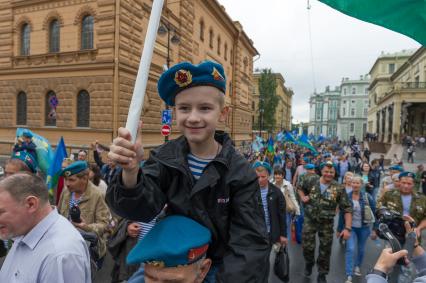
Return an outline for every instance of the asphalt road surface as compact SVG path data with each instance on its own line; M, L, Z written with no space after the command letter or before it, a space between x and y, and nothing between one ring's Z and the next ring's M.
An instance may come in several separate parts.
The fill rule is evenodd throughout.
M317 275L317 269L315 265L312 275L308 278L303 275L304 269L304 262L301 245L291 242L289 245L290 267L290 283L316 283ZM336 238L333 241L330 272L327 278L327 283L344 283L346 279L345 268L345 249ZM363 276L359 277L354 276L353 283L357 283L366 282L365 275L374 264L376 261L384 245L383 241L379 239L378 245L373 241L369 239L367 243L364 262L361 268ZM105 262L104 267L98 273L95 279L94 283L103 283L110 282L110 272L112 268L112 261L110 257L108 257ZM271 282L268 283L280 283L281 281L277 277ZM271 267L274 265L271 262Z

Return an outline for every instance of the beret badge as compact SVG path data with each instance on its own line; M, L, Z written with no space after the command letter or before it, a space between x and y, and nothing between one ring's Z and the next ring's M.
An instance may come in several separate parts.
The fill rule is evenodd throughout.
M219 81L223 81L225 80L223 76L220 73L214 66L213 69L212 75L214 79L214 80Z
M175 77L174 79L176 83L179 87L183 87L187 86L192 83L192 75L188 70L180 69L175 73Z
M71 171L66 171L65 170L64 175L67 177L71 176Z

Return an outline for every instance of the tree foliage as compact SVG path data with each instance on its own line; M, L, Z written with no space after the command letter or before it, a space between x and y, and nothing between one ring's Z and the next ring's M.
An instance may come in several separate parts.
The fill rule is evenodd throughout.
M276 122L275 117L276 110L278 103L279 99L276 93L277 83L274 75L270 69L263 69L260 76L259 81L259 109L261 112L263 108L263 115L262 129L270 132L274 132ZM262 115L262 113L258 114Z

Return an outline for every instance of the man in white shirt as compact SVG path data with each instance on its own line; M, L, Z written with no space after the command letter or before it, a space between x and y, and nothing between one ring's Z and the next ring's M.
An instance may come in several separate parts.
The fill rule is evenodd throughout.
M91 282L90 265L90 255L86 244L82 237L67 219L59 215L56 209L51 207L48 200L48 190L42 179L34 175L23 173L17 173L0 181L0 239L5 240L13 239L14 243L6 258L0 271L0 282L32 282L36 283L49 282L78 282L87 283Z

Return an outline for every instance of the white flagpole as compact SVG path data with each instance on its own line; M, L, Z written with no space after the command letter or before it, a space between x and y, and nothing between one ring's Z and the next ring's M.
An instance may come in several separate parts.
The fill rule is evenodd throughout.
M161 16L164 0L154 0L153 3L145 40L142 54L134 88L132 98L130 105L126 124L126 128L130 131L133 144L136 141L138 126L144 101L145 94L149 73L156 38Z

